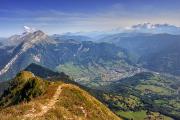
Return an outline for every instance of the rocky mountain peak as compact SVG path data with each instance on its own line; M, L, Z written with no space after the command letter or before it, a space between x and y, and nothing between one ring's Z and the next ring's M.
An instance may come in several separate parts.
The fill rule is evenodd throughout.
M29 34L26 36L24 36L31 39L31 40L35 39L36 40L44 39L47 38L47 35L43 32L40 30L38 30L34 32L30 34Z

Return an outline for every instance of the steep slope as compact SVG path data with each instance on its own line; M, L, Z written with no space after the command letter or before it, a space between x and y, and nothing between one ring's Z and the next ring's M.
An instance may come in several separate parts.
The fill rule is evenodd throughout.
M55 34L51 36L53 39L57 39L66 40L70 40L83 41L92 41L92 38L86 36L76 35L71 35L67 34L61 35Z
M124 50L112 44L106 43L95 43L88 41L80 41L69 39L71 40L62 40L58 38L54 39L52 37L48 37L44 32L37 30L39 31L31 32L22 36L23 42L13 49L8 60L1 65L3 66L0 72L0 79L7 80L15 76L17 72L25 69L29 64L34 63L38 63L38 64L60 72L64 72L73 77L79 82L83 84L89 84L89 82L93 80L96 81L104 81L117 80L130 74L135 74L137 71L137 69L131 65L128 57L128 53Z
M29 34L31 34L36 31L35 29L31 28L27 27L29 26L24 26L24 30L22 34L20 35L13 35L8 38L3 38L3 39L2 41L0 37L0 42L1 42L3 46L11 46L15 47L22 43L23 42L24 42L28 39L24 39L25 36Z
M35 119L39 120L50 119L60 119L64 120L68 119L85 120L90 120L94 119L105 120L109 119L113 120L117 120L121 119L119 118L115 115L106 107L101 103L85 91L74 85L70 84L66 84L62 82L51 82L43 81L38 78L31 73L29 72L24 71L17 75L17 76L14 80L16 84L15 86L14 87L14 82L8 90L9 92L6 91L3 96L1 100L1 107L5 107L6 108L0 110L1 119L5 120L9 120L9 119L13 120L20 119L28 120ZM31 87L24 87L28 85L31 85ZM17 97L12 97L15 93ZM35 82L31 82L32 78ZM33 92L35 91L42 91L40 92ZM24 95L27 97L23 97ZM33 84L28 84L31 83ZM39 93L41 94L36 94ZM11 107L6 107L9 106Z
M0 96L3 94L4 90L5 90L9 87L10 81L3 81L5 82L0 82Z
M45 92L46 90L47 85L48 87L48 82L46 81L44 81L40 78L33 76L35 75L30 72L24 71L17 74L17 75L10 83L10 85L8 89L4 91L3 95L1 96L0 103L1 106L5 107L17 104L23 101L25 101L23 102L29 101L33 98L39 96Z
M28 66L27 67L25 70L25 71L29 71L33 73L37 76L38 76L42 78L46 78L60 75L60 73L56 72L53 71L49 69L34 63L33 63Z
M36 76L47 79L52 77L55 78L60 79L62 81L67 82L69 83L70 81L73 82L72 79L71 81L69 76L64 73L61 73L55 72L49 69L34 63L30 64L24 71L28 71L31 72ZM0 97L1 95L4 91L5 90L7 89L12 80L10 80L6 81L0 82Z
M180 51L180 37L176 42L172 43L169 44L169 46L163 49L151 54L142 56L139 61L139 63L141 63L143 67L150 69L154 71L169 73L175 75L180 76L180 62L179 64L180 57L180 53L177 51Z
M0 46L0 59L1 57L0 62L0 69L2 69L3 68L5 64L7 64L10 58L12 57L11 52L13 47L6 47L2 46L1 48Z
M174 75L180 75L180 73L179 69L180 65L178 61L180 56L178 51L180 51L180 35L160 34L154 34L134 33L125 33L123 34L117 34L106 37L102 39L102 41L111 42L125 49L130 52L130 54L132 62L138 63L139 64L146 68L153 70L153 71L170 73Z
M8 63L4 65L4 66L0 71L0 76L2 76L6 77L6 74L8 74L8 72L14 72L12 70L13 66L17 65L18 66L17 63L18 62L22 62L17 60L21 59L21 55L22 57L28 50L32 48L37 44L46 44L52 42L54 42L49 40L47 35L42 32L43 31L37 30L39 31L34 31L36 32L26 34L18 38L20 39L24 40L23 41L20 45L15 48L14 49L12 52L11 57L8 62ZM33 56L35 57L32 59L38 60L37 56ZM15 66L15 69L19 69L17 68L19 67L16 68ZM22 64L26 64L28 63L24 63ZM13 74L15 73L11 73Z

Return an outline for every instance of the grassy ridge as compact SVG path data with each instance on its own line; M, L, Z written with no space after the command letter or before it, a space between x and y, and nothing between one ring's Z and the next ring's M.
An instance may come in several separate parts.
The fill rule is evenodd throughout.
M25 71L22 71L12 80L8 89L4 91L4 92L0 99L0 105L3 107L14 105L19 103L23 101L24 102L25 102L29 101L35 97L39 96L45 92L48 85L48 82L46 81L44 81L40 78L33 75L33 73Z
M105 120L109 119L114 120L120 120L120 118L118 117L105 106L87 92L78 87L74 85L65 83L60 80L56 81L52 80L54 82L47 82L33 75L32 73L28 72L21 72L13 81L10 88L8 90L8 94L4 94L2 102L3 109L0 109L0 113L1 119L6 120L10 120L29 119L25 117L28 114L36 114L36 115L41 112L44 108L41 106L45 106L48 105L51 100L54 96L60 85L61 89L59 93L57 101L55 103L52 108L51 108L41 116L40 116L33 118L37 120L52 119L59 119L64 120L68 119L95 120ZM24 94L21 93L25 93L26 97L22 97ZM17 100L17 97L19 102L13 102ZM15 93L15 97L14 95L13 93Z

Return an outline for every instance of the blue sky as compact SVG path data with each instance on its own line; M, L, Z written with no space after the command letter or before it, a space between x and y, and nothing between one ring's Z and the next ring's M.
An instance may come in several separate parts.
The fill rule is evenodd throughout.
M167 23L175 25L180 27L180 0L0 0L0 36L9 36L16 33L18 34L22 32L24 25L40 29L44 31L49 34L67 32L90 31L98 31L109 30L114 28L130 26L136 24L147 22L154 23Z

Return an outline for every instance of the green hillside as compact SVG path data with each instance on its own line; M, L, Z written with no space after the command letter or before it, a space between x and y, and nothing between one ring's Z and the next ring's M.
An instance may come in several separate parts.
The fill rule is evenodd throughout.
M47 81L35 76L30 72L23 71L16 76L12 81L8 90L4 92L1 101L1 108L0 113L1 119L6 120L17 120L21 119L28 120L34 119L39 120L45 120L59 119L64 120L68 119L79 120L119 120L121 119L111 112L106 106L101 103L96 99L80 88L74 85L65 83L59 80L55 82L47 82Z
M147 111L153 112L157 112L161 113L160 116L163 115L169 116L173 118L178 119L180 118L180 110L179 112L180 107L179 102L180 104L179 97L179 91L178 87L179 79L173 78L166 76L156 74L147 72L143 72L145 73L140 73L128 78L123 79L106 86L101 86L100 91L101 92L96 92L96 96L102 101L106 104L117 114L126 118L132 118L125 115L127 114L136 120L140 120L139 119L135 119L136 115L140 115L145 116Z

